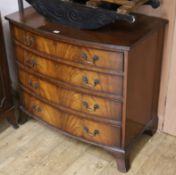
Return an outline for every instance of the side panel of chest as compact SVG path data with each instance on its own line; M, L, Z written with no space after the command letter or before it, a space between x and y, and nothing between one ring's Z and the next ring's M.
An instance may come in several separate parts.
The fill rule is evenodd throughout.
M146 37L143 41L131 50L128 55L128 71L127 75L128 79L127 86L126 117L126 145L129 145L132 141L138 134L143 132L147 125L150 125L153 121L153 127L156 128L157 126L158 116L157 111L158 113L158 107L159 89L160 83L161 65L162 61L161 59L163 43L162 44L164 30L162 29L155 32Z

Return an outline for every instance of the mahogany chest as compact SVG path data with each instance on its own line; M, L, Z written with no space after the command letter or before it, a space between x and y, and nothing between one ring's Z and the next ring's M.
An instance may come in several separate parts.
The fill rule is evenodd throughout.
M125 172L128 170L128 154L131 146L134 142L144 131L150 134L154 134L157 128L157 109L160 78L160 73L162 57L163 39L166 21L161 19L136 14L137 20L134 24L129 24L125 22L118 22L100 29L90 31L73 28L51 23L47 21L30 7L24 10L23 14L18 12L6 17L10 21L11 34L14 44L19 77L20 109L23 121L26 115L35 118L58 129L65 134L81 141L98 146L107 150L115 156L120 171Z

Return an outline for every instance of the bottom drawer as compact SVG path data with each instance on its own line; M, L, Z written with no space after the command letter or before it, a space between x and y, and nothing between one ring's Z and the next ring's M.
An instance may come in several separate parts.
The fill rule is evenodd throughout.
M120 146L120 128L115 127L101 123L99 123L89 120L77 117L70 114L67 114L52 107L52 106L48 105L32 96L28 93L22 92L21 97L21 102L24 109L28 112L36 117L37 117L49 124L70 134L81 138L101 144L112 146Z

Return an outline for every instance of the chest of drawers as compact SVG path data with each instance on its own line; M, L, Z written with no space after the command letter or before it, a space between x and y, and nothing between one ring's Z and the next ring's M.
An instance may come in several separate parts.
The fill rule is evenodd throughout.
M115 156L120 171L125 172L128 170L128 154L131 146L138 137L145 131L150 134L154 134L157 128L157 108L159 89L160 73L162 56L163 38L166 21L161 19L141 15L137 15L137 22L133 24L129 24L122 22L93 31L86 31L53 24L48 22L41 16L36 13L32 8L27 8L23 14L17 13L10 15L6 17L10 23L11 33L14 44L19 77L20 111L26 115L21 115L24 120L24 116L30 116L54 127L65 134L81 141L104 148Z

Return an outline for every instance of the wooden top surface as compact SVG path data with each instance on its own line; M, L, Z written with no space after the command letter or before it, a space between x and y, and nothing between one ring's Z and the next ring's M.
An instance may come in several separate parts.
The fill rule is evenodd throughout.
M42 34L42 33L52 38L61 40L75 44L96 47L104 48L112 50L128 50L148 34L164 26L168 22L165 20L154 17L151 17L143 15L135 14L136 18L136 22L132 24L122 21L117 21L111 25L109 25L100 29L94 30L83 30L71 27L56 24L48 22L45 18L40 15L31 7L24 9L24 13L17 12L6 16L6 20L7 19L33 31ZM60 34L55 34L51 31L56 30L60 31Z

